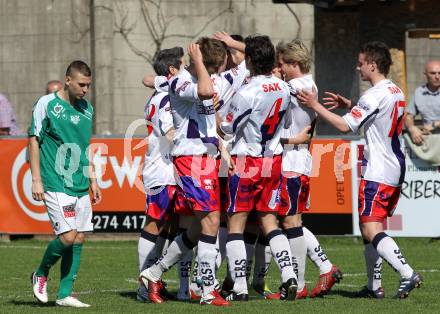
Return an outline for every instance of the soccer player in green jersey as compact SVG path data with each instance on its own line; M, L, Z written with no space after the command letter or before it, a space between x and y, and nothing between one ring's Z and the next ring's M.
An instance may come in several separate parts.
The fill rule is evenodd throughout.
M88 65L81 61L74 61L67 68L64 88L57 92L41 97L33 107L32 122L29 131L29 144L30 164L32 176L32 197L38 201L44 201L56 238L49 243L39 266L32 276L33 293L37 300L43 303L48 303L47 286L47 280L50 268L61 258L61 277L56 304L61 306L82 307L90 306L71 296L73 285L78 273L82 248L86 232L93 231L91 203L96 204L101 201L101 193L96 181L93 166L87 155L92 132L93 114L93 107L84 97L89 89L92 81L91 71ZM89 188L92 195L92 203L89 196Z

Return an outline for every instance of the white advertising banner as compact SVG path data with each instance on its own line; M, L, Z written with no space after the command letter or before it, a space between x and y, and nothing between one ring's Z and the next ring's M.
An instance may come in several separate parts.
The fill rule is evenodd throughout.
M386 233L392 236L425 237L436 237L440 236L440 167L430 165L424 161L416 157L406 146L402 138L402 149L405 153L406 169L405 179L403 184L399 201L393 216L386 219ZM352 164L353 214L353 233L358 236L360 235L358 211L358 189L360 178L361 168L361 164L363 156L364 140L351 141Z

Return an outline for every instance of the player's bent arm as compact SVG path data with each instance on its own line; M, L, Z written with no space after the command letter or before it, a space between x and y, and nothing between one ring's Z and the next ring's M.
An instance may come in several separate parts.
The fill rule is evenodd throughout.
M190 57L195 70L198 82L197 83L197 94L200 100L211 99L214 95L215 92L213 86L210 76L203 62L203 58L200 49L199 45L192 43L188 49L188 53Z
M228 33L221 31L220 32L216 32L213 37L216 39L217 39L224 42L229 48L232 48L244 53L245 49L245 44L242 42L237 41L232 38Z
M40 157L39 144L38 140L36 136L30 136L28 145L29 153L29 159L32 178L32 193L33 199L39 201L44 200L44 189L41 177L40 166Z
M310 125L306 127L296 136L291 138L282 138L280 139L280 143L284 145L296 145L307 144L309 143L311 138L311 134L309 133L311 128L311 125Z
M340 116L328 110L323 106L319 103L317 103L316 107L313 108L317 114L340 131L340 132L347 133L351 131L351 130L347 122Z

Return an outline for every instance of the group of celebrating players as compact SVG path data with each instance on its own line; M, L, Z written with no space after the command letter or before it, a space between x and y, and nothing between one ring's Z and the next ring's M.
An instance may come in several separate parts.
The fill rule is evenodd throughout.
M401 280L395 298L404 298L423 281L406 261L397 244L384 231L383 220L392 215L397 203L405 173L405 159L400 147L405 102L402 90L386 77L391 65L390 51L383 42L369 42L360 49L357 68L362 79L372 84L356 104L337 94L326 92L323 106L318 102L317 89L310 73L312 58L306 46L299 40L279 43L275 49L268 36L250 36L245 39L218 31L212 38L203 37L188 46L189 65L185 67L183 48L176 47L159 51L154 60L155 75L145 77L144 84L156 90L144 109L148 133L148 147L143 168L147 221L139 239L139 277L138 300L159 303L171 298L161 278L164 273L177 264L180 283L177 300L200 300L201 304L227 306L232 301L247 301L253 263L252 289L267 299L291 300L305 298L309 295L304 278L307 255L320 270L319 281L310 293L310 297L324 296L342 277L342 272L329 260L315 236L302 224L301 214L309 208L309 180L312 164L309 143L318 116L342 132L357 131L363 127L366 140L358 205L361 231L364 240L368 282L358 295L363 297L384 298L381 280L382 260L386 261L400 274ZM49 243L40 264L31 277L34 296L42 303L48 303L47 282L51 267L61 259L61 276L56 305L75 307L90 307L72 296L73 285L78 273L85 233L93 230L91 204L102 200L93 165L86 154L92 132L93 106L84 98L91 84L91 69L83 61L74 61L68 66L63 90L39 98L34 106L29 134L29 152L32 177L32 197L39 202L44 200L56 238ZM266 284L265 279L272 257L281 273L279 291L273 294ZM218 268L227 259L227 274L221 285L217 278ZM334 108L351 109L344 117L333 113ZM66 173L65 166L75 164L76 171Z
M201 304L227 306L232 301L247 301L249 281L253 265L252 287L264 298L286 300L306 298L308 293L304 278L307 254L321 271L319 281L311 291L310 297L324 296L342 277L342 272L329 261L316 238L302 223L301 214L309 208L309 179L312 164L309 143L318 115L343 132L357 132L363 125L368 148L363 165L363 175L359 190L359 215L365 246L368 282L358 296L384 298L381 282L382 258L402 275L396 298L405 298L413 288L421 286L421 277L407 263L394 240L384 233L383 223L396 207L405 170L404 160L399 141L404 111L404 96L400 88L386 78L391 64L391 57L387 46L380 42L371 42L363 46L359 55L358 69L362 79L373 84L354 107L347 98L327 92L324 105L330 106L329 110L318 102L317 89L310 73L312 58L306 46L299 40L279 43L275 49L268 36L250 36L243 40L241 36L218 32L211 38L203 37L188 47L189 65L185 67L183 48L162 49L155 58L154 67L156 74L144 78L144 85L154 88L155 92L145 107L149 145L145 158L143 177L147 198L146 207L147 221L139 240L139 300L160 303L171 297L160 277L174 265L178 263L180 282L177 300L200 300ZM281 273L281 284L277 293L271 292L264 281L272 257ZM226 257L228 273L221 286L217 278L217 271ZM342 117L330 111L339 107L352 110ZM164 250L167 232L175 235ZM194 247L197 253L192 264Z

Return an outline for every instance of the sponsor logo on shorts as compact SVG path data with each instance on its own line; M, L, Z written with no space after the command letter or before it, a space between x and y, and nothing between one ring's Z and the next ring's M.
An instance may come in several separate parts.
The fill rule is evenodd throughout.
M75 217L75 205L73 204L69 205L67 205L62 207L63 209L64 217L67 218Z
M54 230L57 231L61 228L60 227L59 222L55 222L53 225Z

